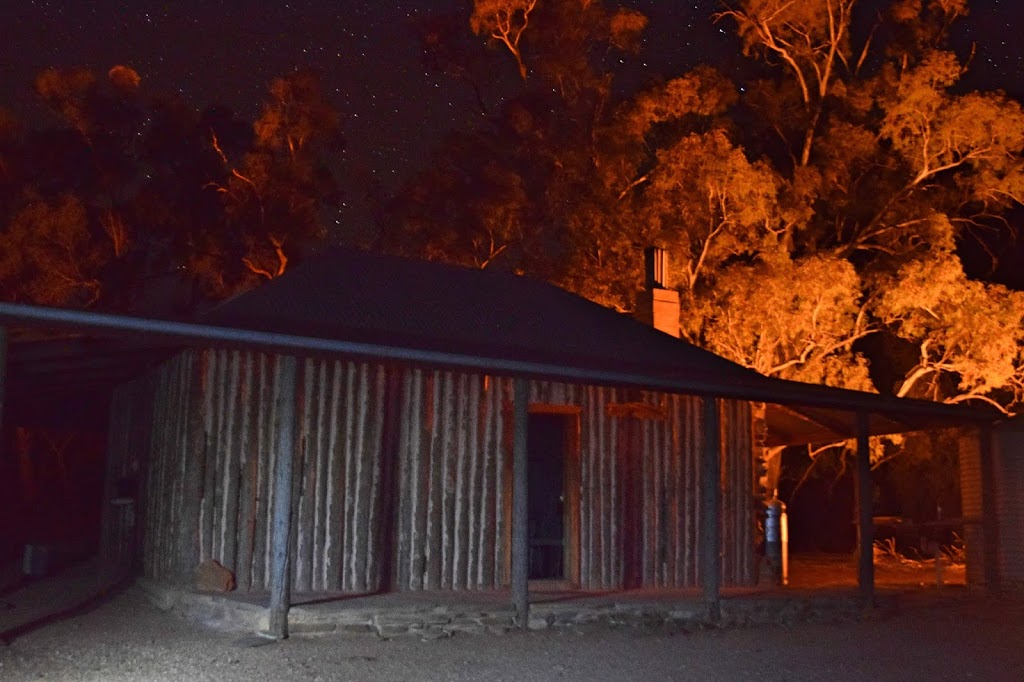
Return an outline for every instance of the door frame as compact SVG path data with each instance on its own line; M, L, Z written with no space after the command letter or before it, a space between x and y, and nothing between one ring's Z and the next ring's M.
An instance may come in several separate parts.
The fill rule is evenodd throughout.
M581 406L564 404L529 403L528 414L563 416L565 420L565 440L563 450L563 495L564 499L563 514L563 578L559 580L531 580L530 585L550 587L555 589L580 587L580 452ZM506 445L504 492L505 544L505 557L504 584L511 585L512 507L512 432L511 405L507 411L509 418L505 419Z

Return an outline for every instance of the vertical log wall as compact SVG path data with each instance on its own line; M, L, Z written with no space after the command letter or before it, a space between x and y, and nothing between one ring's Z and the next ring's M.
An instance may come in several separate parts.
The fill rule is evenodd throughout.
M297 397L298 441L294 463L292 588L297 591L373 591L377 589L486 589L502 586L507 579L511 380L481 375L319 359L303 361ZM175 358L153 375L117 393L111 439L124 449L147 452L143 569L146 576L169 581L188 581L197 562L213 558L235 572L238 590L266 590L269 582L271 485L274 458L277 367L272 355L227 351L194 351ZM697 574L701 407L699 398L612 388L532 381L530 403L579 407L580 524L579 552L581 588L610 589L625 586L695 586ZM749 584L754 580L751 415L747 403L724 401L722 429L723 584ZM143 414L147 398L152 404L152 425L130 415Z
M756 452L760 454L760 448L754 448L752 428L753 421L750 402L722 401L722 446L724 455L722 466L722 541L724 549L722 563L722 580L724 585L747 585L756 582L754 549L755 541L755 493L756 487L754 461Z
M509 397L511 383L477 375L414 369L405 371L403 378L397 479L396 570L394 585L397 589L457 589L498 587L503 583L507 559L504 538L509 531L506 518L506 426L510 423L505 404Z

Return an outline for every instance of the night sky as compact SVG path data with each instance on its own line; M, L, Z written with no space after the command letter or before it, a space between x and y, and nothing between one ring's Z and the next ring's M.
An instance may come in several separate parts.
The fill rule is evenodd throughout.
M327 90L345 118L344 131L348 141L343 176L378 179L389 191L424 162L444 131L461 125L475 115L470 91L445 76L428 72L421 64L412 25L426 14L460 8L461 0L340 0L316 2L165 1L89 2L7 0L0 25L0 106L11 107L31 124L45 116L30 94L33 77L45 67L87 66L101 73L118 63L139 71L149 92L180 91L197 109L219 102L247 117L256 117L269 80L300 67L317 67ZM715 25L710 18L719 1L625 0L651 18L643 52L625 66L636 83L649 74L677 75L702 62L717 63L737 52L730 24ZM972 40L979 44L969 83L973 88L1002 89L1024 98L1024 49L1018 17L1024 17L1021 0L975 0L970 17L959 26L955 46L965 56ZM502 84L514 79L514 64L509 58L502 63L509 73L496 74L489 97L498 100ZM877 5L879 0L863 0L862 5Z

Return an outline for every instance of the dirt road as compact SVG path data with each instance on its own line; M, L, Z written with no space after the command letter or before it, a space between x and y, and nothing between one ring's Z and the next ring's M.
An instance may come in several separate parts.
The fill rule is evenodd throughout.
M936 601L934 597L906 598L898 614L886 620L848 623L668 633L598 627L580 631L549 631L521 634L454 637L430 641L409 638L384 641L370 635L304 636L265 646L247 646L241 634L205 630L153 608L136 588L131 588L92 611L48 626L0 647L0 680L215 680L219 682L234 680L676 680L1024 680L1024 597L994 598L966 597Z

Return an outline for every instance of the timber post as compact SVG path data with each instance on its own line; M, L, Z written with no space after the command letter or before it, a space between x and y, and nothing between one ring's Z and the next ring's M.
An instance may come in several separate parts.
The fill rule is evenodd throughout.
M703 399L703 428L704 436L701 461L700 486L700 552L699 557L702 595L709 609L711 620L718 620L720 608L720 593L722 565L720 515L721 458L720 409L717 397L706 395Z
M874 605L874 559L873 554L874 532L873 509L873 489L871 474L868 413L859 410L856 415L856 498L858 514L858 554L858 585L860 593L866 605Z
M529 614L528 572L529 566L528 509L527 432L529 389L529 380L517 377L514 382L513 415L513 488L512 511L511 592L517 626L524 629L528 628Z
M396 469L401 456L400 436L402 413L402 388L400 375L396 369L388 368L386 375L380 463L381 493L379 502L380 530L376 535L375 546L380 558L380 565L378 590L385 592L393 590L397 581L395 566L396 542L394 529L399 525L399 506L397 502L400 496L400 491L396 490Z
M0 325L0 461L3 460L5 443L4 436L5 396L6 385L7 367L8 335L7 327Z
M277 444L277 464L274 476L274 504L272 512L272 561L270 581L271 592L268 619L268 634L275 639L288 638L288 613L290 605L290 538L294 447L295 439L295 415L297 360L294 356L279 356Z

